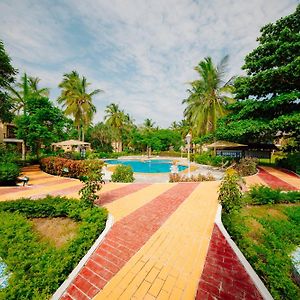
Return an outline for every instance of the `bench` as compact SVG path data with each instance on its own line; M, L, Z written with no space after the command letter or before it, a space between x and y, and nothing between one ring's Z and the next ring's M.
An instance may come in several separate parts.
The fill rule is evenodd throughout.
M30 177L25 176L24 177L20 177L19 176L18 181L23 183L23 187L24 186L27 184L28 186L29 178Z

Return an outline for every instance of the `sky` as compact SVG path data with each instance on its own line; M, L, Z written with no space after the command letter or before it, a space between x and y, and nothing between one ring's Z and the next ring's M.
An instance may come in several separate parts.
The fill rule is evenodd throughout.
M51 87L50 97L54 102L59 94L58 84L62 81L63 74L76 70L91 83L90 90L101 88L104 92L94 97L97 112L94 119L94 124L103 120L105 107L112 102L119 104L121 109L130 114L138 125L148 117L161 127L168 127L174 121L180 121L183 117L184 106L181 101L187 96L188 82L197 79L197 74L193 69L204 57L211 56L216 65L227 53L229 57L226 77L243 74L241 69L245 56L258 46L256 41L261 27L295 11L299 0L131 0L0 0L0 38L4 43L6 50L11 58L13 66L19 70L19 76L24 73L41 79L41 87Z

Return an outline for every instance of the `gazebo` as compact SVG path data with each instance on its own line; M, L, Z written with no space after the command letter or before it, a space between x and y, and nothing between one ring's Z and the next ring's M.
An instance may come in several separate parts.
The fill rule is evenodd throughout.
M235 143L226 141L217 141L209 145L207 145L207 148L211 148L215 149L216 153L216 155L220 156L224 156L236 158L240 158L243 157L243 149L244 149L248 146L244 144Z
M77 140L65 140L67 141L63 141L56 143L52 143L52 146L55 151L61 149L65 151L66 152L76 151L79 152L84 149L86 150L90 150L91 148L90 143Z

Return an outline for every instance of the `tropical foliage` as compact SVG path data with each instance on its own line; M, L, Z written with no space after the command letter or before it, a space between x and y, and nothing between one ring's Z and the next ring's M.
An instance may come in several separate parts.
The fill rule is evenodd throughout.
M5 50L3 42L0 39L0 121L4 121L7 122L12 120L13 116L13 114L11 110L13 106L12 103L9 98L7 92L10 86L14 82L17 71L12 67L10 58L7 54Z
M235 82L235 91L238 101L230 106L231 113L222 122L217 134L218 138L243 142L271 141L276 137L285 136L295 137L296 140L300 141L300 104L299 100L300 96L300 55L299 57L300 47L299 43L300 35L300 7L299 5L294 13L275 22L264 26L261 30L261 36L258 38L259 46L246 56L243 68L246 72L247 76L237 78Z
M96 108L92 101L92 97L97 94L101 92L101 90L97 89L89 93L87 90L90 83L88 83L85 77L80 78L79 74L75 70L70 73L64 74L63 81L58 85L61 89L61 94L58 99L58 103L63 105L65 115L70 116L74 119L74 123L78 130L78 139L84 141L84 135L85 131L91 123L94 115L96 111Z
M184 111L184 116L191 125L193 131L193 135L198 136L201 134L205 134L216 131L217 125L217 120L226 115L227 111L225 105L234 101L230 96L230 94L233 90L231 83L231 79L224 83L224 70L229 56L225 56L217 67L215 67L210 57L206 58L198 64L195 68L201 78L190 83L191 87L188 91L189 95L187 99L183 100L183 104L187 105Z
M21 112L25 113L25 105L29 98L35 98L48 97L49 95L49 89L47 88L39 88L38 83L39 85L40 79L37 77L28 77L26 73L25 72L23 76L22 77L20 82L16 83L15 87L10 87L10 91L9 96L13 105L13 112L20 114Z

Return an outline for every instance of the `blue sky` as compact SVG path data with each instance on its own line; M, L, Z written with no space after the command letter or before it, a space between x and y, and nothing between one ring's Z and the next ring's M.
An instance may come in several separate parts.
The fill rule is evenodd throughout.
M0 37L4 42L7 50L20 74L24 72L41 78L41 86L51 87L51 99L55 100L60 92L57 87L64 73L74 70L87 77L92 89L99 88L106 91L93 99L98 110L93 123L103 120L105 106L112 102L117 103L134 118L137 124L141 124L145 118L152 118L159 126L168 127L173 120L181 120L184 107L181 103L186 96L187 83L197 77L193 67L206 56L211 56L216 63L226 54L230 55L228 67L228 76L241 74L244 56L257 46L256 39L262 26L294 11L299 0L198 0L83 0L0 0Z

